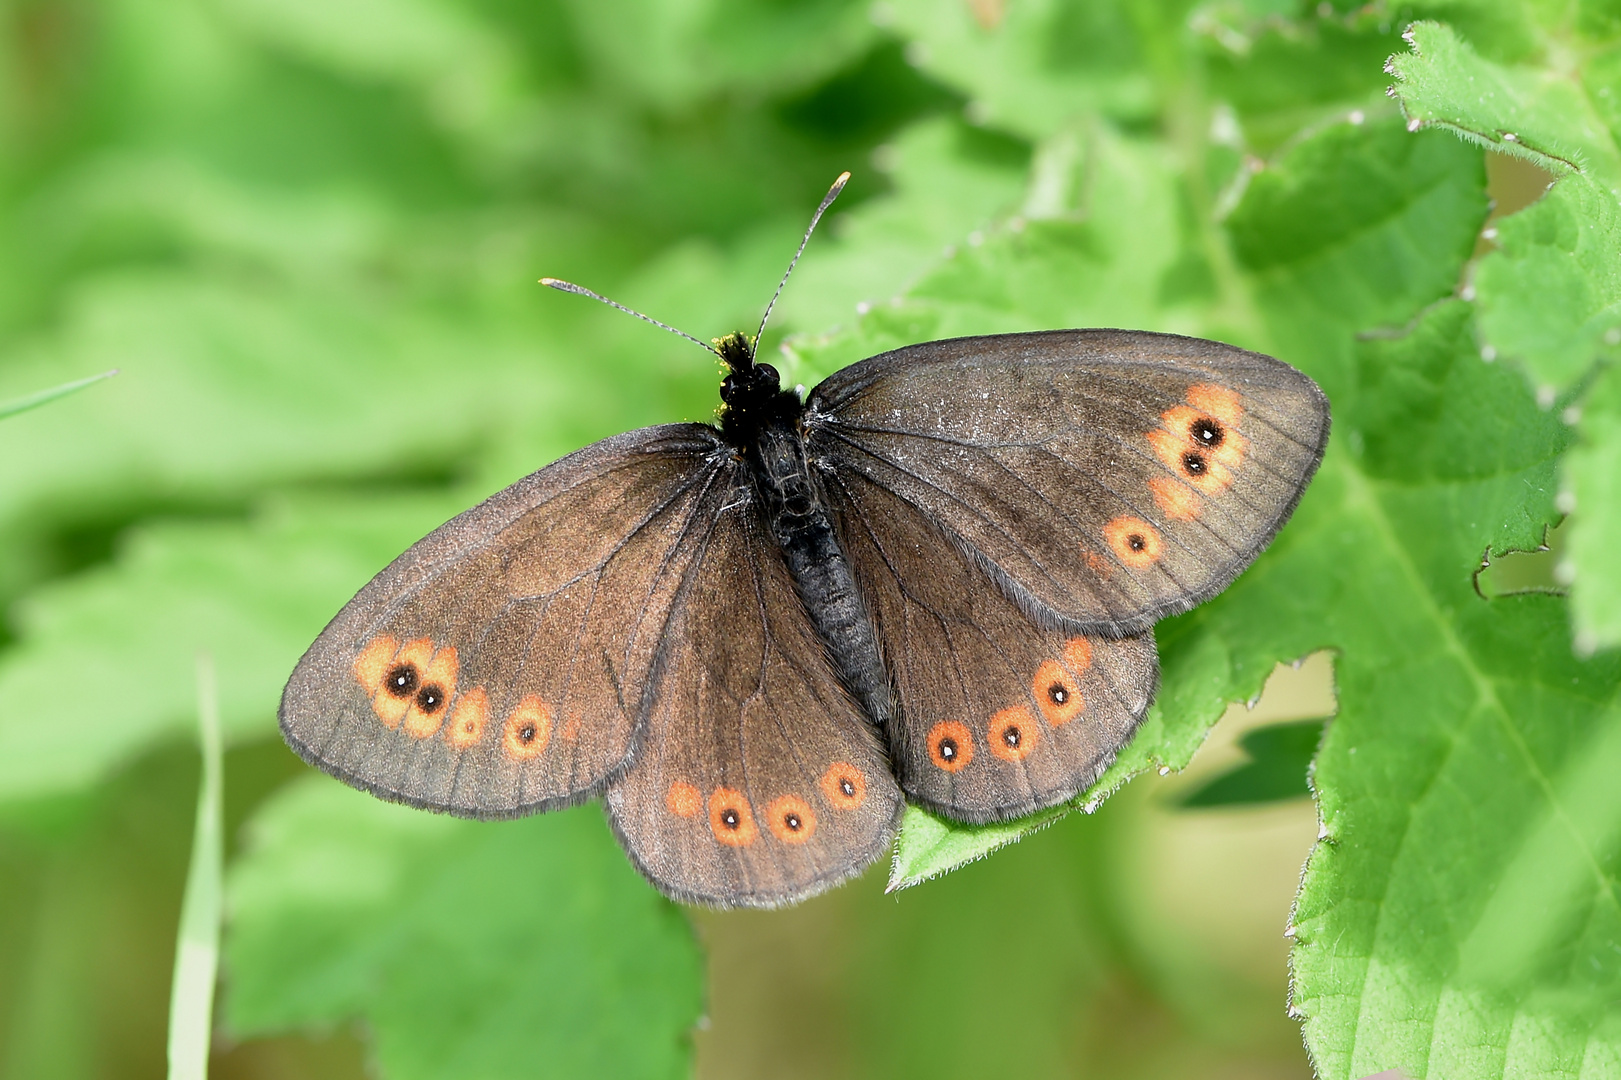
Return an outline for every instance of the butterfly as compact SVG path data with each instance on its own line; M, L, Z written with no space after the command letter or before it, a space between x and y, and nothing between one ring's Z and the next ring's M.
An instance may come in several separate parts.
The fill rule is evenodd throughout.
M743 332L706 344L726 366L717 424L666 424L611 437L552 463L443 525L400 555L337 614L297 665L281 698L280 729L296 753L333 776L388 800L479 819L510 818L603 796L613 830L637 869L670 898L715 906L777 906L807 897L855 875L888 850L907 802L966 824L1013 818L1072 799L1094 782L1140 725L1158 686L1154 621L1188 609L1224 589L1284 525L1321 459L1329 429L1329 403L1312 380L1280 361L1224 344L1159 333L1093 329L993 335L914 344L845 367L805 394L786 389ZM546 278L544 283L621 306L578 286ZM811 230L848 178L843 175L812 218Z

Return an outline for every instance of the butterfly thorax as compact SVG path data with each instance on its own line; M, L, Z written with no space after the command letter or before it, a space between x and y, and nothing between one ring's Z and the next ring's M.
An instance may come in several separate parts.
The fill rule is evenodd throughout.
M721 430L726 441L740 452L762 521L779 547L798 594L826 650L826 654L845 687L882 728L892 719L892 692L868 614L847 559L840 546L821 486L808 460L801 420L806 407L795 393L782 389L778 372L769 364L755 364L751 341L740 333L716 341L717 350L731 371L722 384Z

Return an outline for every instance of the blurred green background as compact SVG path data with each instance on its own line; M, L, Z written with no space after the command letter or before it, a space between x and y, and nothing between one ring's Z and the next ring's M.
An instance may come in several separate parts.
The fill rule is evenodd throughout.
M1285 927L1319 823L1304 777L1321 725L1266 726L1332 714L1331 630L1234 646L1209 679L1211 623L1170 631L1166 702L1137 765L1186 762L1227 700L1254 694L1281 659L1259 709L1233 706L1186 773L1142 776L1104 803L933 882L886 896L884 871L782 913L683 911L657 898L624 863L594 805L525 822L481 826L385 807L312 776L274 736L274 703L296 657L348 596L408 543L483 496L583 444L636 426L712 415L718 368L687 342L535 282L545 274L582 283L703 338L754 325L820 195L843 168L855 174L787 289L761 350L804 383L881 346L949 333L1103 324L1197 333L1279 352L1345 401L1375 482L1399 472L1378 431L1431 424L1440 406L1403 410L1356 333L1408 322L1454 293L1495 194L1494 221L1538 196L1550 174L1403 125L1382 69L1416 7L1265 0L11 0L0 3L0 401L116 366L122 374L0 426L0 1079L162 1075L168 988L196 794L194 656L215 658L226 734L227 944L212 1072L221 1077L776 1076L1310 1077L1290 999ZM1398 515L1398 535L1446 536L1448 580L1464 586L1481 550L1551 519L1551 460L1567 443L1533 411L1540 501L1458 534ZM1431 4L1500 55L1514 55L1517 4ZM1551 581L1542 564L1519 572L1510 593ZM1521 406L1529 392L1512 378L1490 391ZM1560 608L1538 630L1566 651ZM1369 385L1398 405L1356 407Z

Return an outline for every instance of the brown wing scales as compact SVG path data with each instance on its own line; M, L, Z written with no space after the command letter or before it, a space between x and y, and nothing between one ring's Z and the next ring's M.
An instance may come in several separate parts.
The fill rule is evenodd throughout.
M304 757L341 778L387 797L466 815L500 817L574 800L597 790L630 756L673 602L695 553L686 542L696 513L727 460L712 430L695 424L632 432L575 454L513 486L427 536L376 578L336 617L300 662L284 694L281 715L286 738Z
M903 500L854 472L827 480L842 539L880 634L900 705L887 738L896 774L906 795L950 817L973 822L1011 818L1070 799L1091 784L1133 734L1153 697L1158 662L1151 635L1112 640L1033 623L958 546Z
M812 895L859 872L886 850L904 805L875 732L834 676L751 494L742 486L715 503L714 524L686 586L691 602L680 603L670 625L668 655L649 707L649 730L632 766L608 788L607 804L616 832L637 866L668 895L690 902L770 907Z
M1066 331L926 343L864 361L831 376L809 398L808 441L818 463L837 473L856 472L893 491L975 554L1030 614L1114 636L1136 633L1219 592L1256 556L1287 518L1320 458L1329 428L1327 403L1311 380L1276 360L1227 346L1168 335L1118 331Z

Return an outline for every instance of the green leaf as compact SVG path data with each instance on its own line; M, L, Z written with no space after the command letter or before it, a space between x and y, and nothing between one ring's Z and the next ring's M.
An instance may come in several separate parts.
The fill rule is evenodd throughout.
M1612 354L1621 330L1621 207L1614 194L1584 176L1570 176L1559 182L1539 202L1495 224L1500 248L1481 259L1476 276L1480 329L1490 358L1519 362L1548 406L1586 376L1601 355Z
M321 777L290 786L255 818L246 855L235 864L228 881L229 910L227 1024L238 1036L297 1027L324 1028L351 1021L367 1025L377 1066L392 1080L463 1077L685 1076L689 1072L690 1032L702 1011L701 962L690 931L677 909L651 891L625 861L596 807L584 807L502 824L462 821L386 804Z
M1584 652L1621 645L1621 567L1617 567L1615 537L1621 534L1621 367L1610 366L1600 374L1580 407L1579 442L1564 459L1561 507L1571 511L1566 550L1555 575L1571 586L1571 605L1577 650Z
M1597 115L1580 83L1552 70L1524 67L1507 67L1484 59L1451 27L1432 22L1417 22L1405 34L1413 53L1392 56L1389 70L1397 77L1396 96L1413 124L1438 124L1491 149L1524 157L1559 175L1580 170L1611 186L1621 182L1621 156L1603 119Z
M1248 732L1240 740L1240 747L1250 760L1212 779L1183 798L1180 804L1192 808L1254 804L1309 797L1307 774L1324 732L1324 723L1317 719L1265 726Z
M1254 276L1257 299L1271 328L1276 355L1291 362L1304 355L1321 357L1312 373L1334 401L1347 389L1355 364L1350 349L1354 334L1377 326L1403 326L1421 305L1451 294L1487 211L1480 154L1439 132L1412 136L1390 122L1340 120L1321 129L1256 175L1227 224L1237 262Z
M1621 451L1610 433L1619 419L1614 393L1604 390L1615 377L1594 366L1616 361L1621 335L1621 155L1616 134L1621 117L1621 56L1613 47L1588 50L1567 61L1542 56L1539 63L1508 67L1482 59L1453 29L1421 22L1409 32L1415 52L1392 60L1403 108L1417 121L1441 123L1469 138L1533 160L1563 178L1537 203L1495 224L1496 249L1481 259L1475 276L1483 357L1514 362L1523 367L1544 407L1567 406L1580 417L1582 444L1567 462L1564 486L1575 513L1562 572L1572 588L1572 613L1577 646L1584 651L1621 644L1621 620L1615 602L1621 595L1621 562L1613 558L1606 538L1621 513L1621 494L1608 479L1621 462ZM1603 18L1584 16L1577 29L1609 36L1615 27ZM1592 402L1570 405L1591 385Z
M923 0L897 0L881 8L884 25L909 39L908 56L918 67L970 97L969 119L1035 140L1045 138L1077 120L1099 112L1120 118L1144 119L1154 111L1154 89L1147 54L1180 31L1178 15L1116 0L1076 5L1050 0L1014 4L988 3L940 5Z
M195 707L191 673L198 650L209 650L219 670L221 725L228 742L260 737L274 730L275 708L288 672L336 609L404 547L460 509L450 499L343 500L275 506L248 523L178 523L146 527L131 537L116 563L34 594L16 615L22 644L0 655L0 694L9 702L0 716L0 800L85 789L127 759L192 727Z

